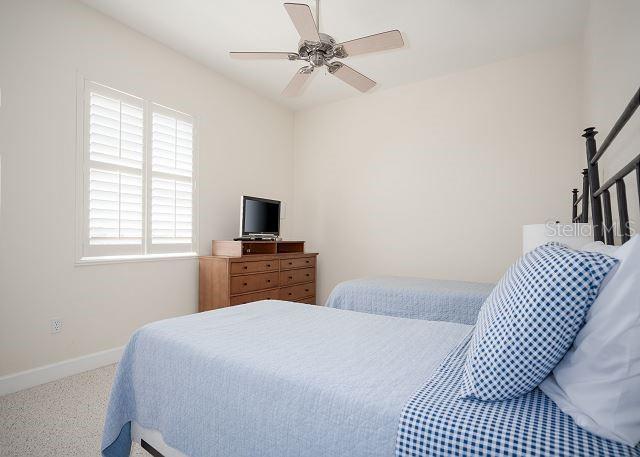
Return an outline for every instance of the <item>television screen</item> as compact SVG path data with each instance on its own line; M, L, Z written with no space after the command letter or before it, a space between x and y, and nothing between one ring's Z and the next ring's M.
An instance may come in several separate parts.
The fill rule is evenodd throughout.
M242 235L259 234L268 234L279 235L280 209L280 202L275 200L271 200L255 197L243 196L242 221Z

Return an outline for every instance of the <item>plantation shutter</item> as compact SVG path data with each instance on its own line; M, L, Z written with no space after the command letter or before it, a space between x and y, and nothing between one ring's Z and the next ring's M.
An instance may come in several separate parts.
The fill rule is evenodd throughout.
M82 144L82 160L78 162L78 175L83 185L78 187L80 205L78 205L78 227L83 236L78 242L79 260L92 262L101 257L115 257L107 260L120 260L121 256L173 257L177 254L193 255L195 250L194 207L195 172L194 167L194 121L191 116L84 79L79 101L82 126L79 130L79 144Z
M151 250L159 252L185 251L185 245L192 245L193 241L193 120L188 116L153 105L151 119L151 196L150 215Z
M141 100L96 84L89 84L87 105L88 117L87 134L88 157L86 175L88 179L88 200L86 208L88 219L88 245L86 250L89 255L113 255L143 252L144 226L144 194L143 190L144 150L144 106Z

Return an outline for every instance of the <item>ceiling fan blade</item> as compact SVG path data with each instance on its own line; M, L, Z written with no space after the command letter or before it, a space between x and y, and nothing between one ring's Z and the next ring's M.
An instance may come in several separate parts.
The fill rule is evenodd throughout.
M362 92L366 92L375 86L376 82L365 76L347 65L338 62L329 67L328 66L329 72L343 81Z
M313 42L320 42L320 39L317 27L311 10L309 6L305 4L291 3L284 3L284 6L290 17L302 40Z
M269 60L274 59L295 60L299 57L297 53L281 52L230 52L230 57L234 59L241 60Z
M285 88L282 93L283 96L291 97L295 97L301 95L306 87L306 83L310 80L313 74L313 67L303 67L296 73Z
M356 39L341 43L336 46L337 52L336 57L345 57L391 49L399 48L405 46L401 34L397 29L389 31Z

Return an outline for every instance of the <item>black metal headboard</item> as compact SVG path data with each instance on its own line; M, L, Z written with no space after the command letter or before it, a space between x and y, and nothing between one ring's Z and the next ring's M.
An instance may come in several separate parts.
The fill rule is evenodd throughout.
M617 199L621 241L624 243L629 240L631 233L628 211L626 190L624 178L635 170L638 189L638 195L640 200L640 154L638 155L602 185L600 185L598 163L613 141L632 116L640 106L640 88L639 88L599 148L596 148L595 136L598 132L592 127L585 129L583 136L586 140L587 168L583 170L583 185L582 194L578 196L578 189L573 189L573 195L572 218L573 222L588 222L590 204L592 209L592 222L595 241L602 241L610 245L615 244L614 227L612 218L611 199L609 189L615 185ZM580 202L582 207L581 213L577 214Z

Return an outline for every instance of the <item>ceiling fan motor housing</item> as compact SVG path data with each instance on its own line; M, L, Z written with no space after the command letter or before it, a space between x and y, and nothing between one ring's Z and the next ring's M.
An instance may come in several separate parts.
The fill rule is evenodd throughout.
M308 60L311 65L315 67L319 67L327 63L331 59L335 57L334 50L336 43L335 38L323 33L319 33L321 42L312 42L304 40L300 40L298 54L303 60Z

